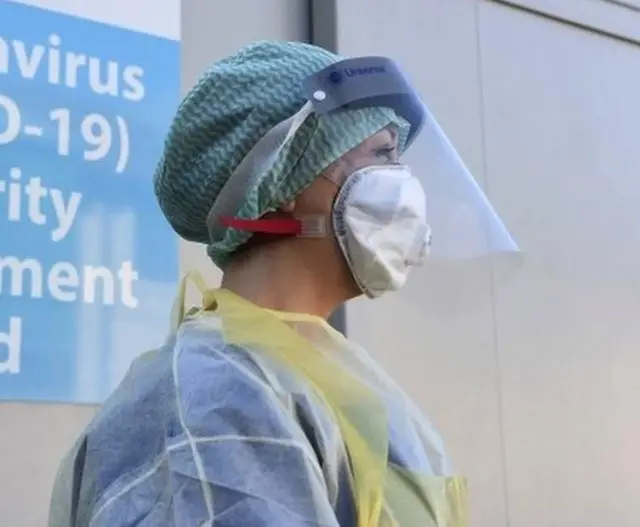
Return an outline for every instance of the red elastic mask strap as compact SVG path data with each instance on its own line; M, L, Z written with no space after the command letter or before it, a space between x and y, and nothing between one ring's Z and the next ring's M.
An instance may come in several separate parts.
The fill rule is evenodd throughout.
M300 221L293 219L287 220L265 219L244 219L228 217L220 217L220 223L226 227L248 232L269 234L292 235L299 235L302 231L302 225Z

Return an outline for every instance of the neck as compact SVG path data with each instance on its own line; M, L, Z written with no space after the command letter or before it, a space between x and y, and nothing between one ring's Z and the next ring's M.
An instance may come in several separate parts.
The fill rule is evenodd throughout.
M336 270L333 279L323 280L334 272L331 265L322 265L322 258L313 257L313 251L306 251L298 244L294 248L284 240L255 247L233 259L225 269L221 286L261 307L281 311L313 315L327 319L336 308L349 297L340 283L338 270Z

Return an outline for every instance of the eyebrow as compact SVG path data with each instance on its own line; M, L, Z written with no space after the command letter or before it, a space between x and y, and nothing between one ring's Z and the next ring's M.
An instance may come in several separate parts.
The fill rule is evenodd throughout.
M398 147L398 145L391 142L386 142L386 143L375 146L370 149L370 151L376 154L385 153L392 153L396 151Z

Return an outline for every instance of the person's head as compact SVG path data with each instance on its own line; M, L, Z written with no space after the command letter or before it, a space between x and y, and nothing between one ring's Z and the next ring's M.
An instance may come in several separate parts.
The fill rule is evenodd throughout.
M277 291L280 301L261 301L269 305L291 305L291 298L315 299L323 307L295 306L300 309L326 314L340 303L361 293L373 298L404 285L410 268L421 263L431 247L425 188L430 192L430 220L442 235L433 250L446 257L461 258L485 251L515 249L515 245L439 126L394 61L377 56L345 60L316 46L300 43L261 42L249 46L210 67L183 100L169 132L153 184L161 207L174 230L187 240L206 244L209 257L224 271L224 285L246 295L272 298ZM415 175L397 160L422 130L420 148L412 147L423 159Z
M273 274L280 268L290 276L302 273L306 276L306 295L333 288L338 303L363 292L355 280L333 230L332 216L337 195L349 175L366 167L396 164L407 130L406 123L388 108L363 108L325 116L304 115L290 139L274 153L268 136L275 126L300 112L307 101L302 85L304 79L340 60L339 56L317 47L301 43L260 42L251 45L210 67L182 102L169 133L164 153L155 176L155 188L161 208L176 232L185 239L206 244L209 256L227 275L242 268L245 275L254 267L260 267L265 280L274 279ZM324 229L324 236L261 231L253 225L223 224L215 210L243 220L297 221L301 218L313 218L315 227ZM224 207L229 201L233 205L230 211Z

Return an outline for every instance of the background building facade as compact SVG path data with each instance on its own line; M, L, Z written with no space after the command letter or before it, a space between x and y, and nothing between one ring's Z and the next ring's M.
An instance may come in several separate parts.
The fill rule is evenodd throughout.
M640 526L640 453L640 324L636 323L640 309L640 148L637 140L640 120L640 8L639 0L399 0L395 2L376 0L235 0L231 2L183 1L178 17L164 16L165 29L181 39L181 88L185 93L205 66L255 39L315 41L347 55L385 54L401 61L526 254L523 266L515 273L496 267L478 273L471 288L468 283L412 283L410 293L371 301L355 301L345 309L348 335L366 347L405 386L440 429L458 468L470 478L473 527L594 527L602 525ZM35 527L45 524L50 489L58 462L93 414L94 407L51 404L1 403L0 408L0 526ZM181 271L197 266L214 284L219 278L200 246L180 245ZM126 4L144 19L159 11L158 0ZM469 306L448 306L447 293L469 287Z

